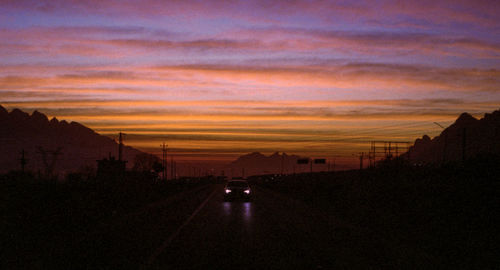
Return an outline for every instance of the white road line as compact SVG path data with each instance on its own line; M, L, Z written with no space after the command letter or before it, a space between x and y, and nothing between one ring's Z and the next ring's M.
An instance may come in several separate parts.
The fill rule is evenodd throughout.
M172 234L165 240L159 248L155 250L155 251L148 259L146 263L144 268L146 268L152 264L156 259L170 244L179 234L185 226L189 224L191 221L198 213L208 202L215 193L218 190L215 188L212 192L198 207L182 225Z

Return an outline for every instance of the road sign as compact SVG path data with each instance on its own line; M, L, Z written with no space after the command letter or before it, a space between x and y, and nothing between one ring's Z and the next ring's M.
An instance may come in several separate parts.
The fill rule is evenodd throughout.
M308 164L309 163L309 159L305 158L307 159L299 159L297 160L297 164Z
M314 162L316 164L326 164L326 159L315 159Z

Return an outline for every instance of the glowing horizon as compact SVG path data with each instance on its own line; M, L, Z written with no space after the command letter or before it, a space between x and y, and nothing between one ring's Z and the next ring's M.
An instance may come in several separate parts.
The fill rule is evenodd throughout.
M67 1L42 1L20 0L3 2L0 7L0 104L9 109L38 110L50 116L82 123L104 135L112 135L124 130L128 135L127 144L158 155L160 142L166 141L176 155L195 160L228 160L249 152L258 151L269 154L276 151L299 155L341 159L355 164L357 152L367 151L371 140L413 141L424 134L435 136L442 131L433 122L448 126L464 111L477 117L500 108L500 4L495 1L428 1L411 3L396 1L294 1L174 1L101 1L89 0Z

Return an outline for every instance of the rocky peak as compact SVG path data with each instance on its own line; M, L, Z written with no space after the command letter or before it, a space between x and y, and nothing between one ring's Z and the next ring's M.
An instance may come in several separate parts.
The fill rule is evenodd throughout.
M35 110L32 114L31 117L31 119L38 123L48 123L48 119L46 115Z
M65 120L61 120L60 122L59 120L59 125L60 127L64 127L65 128L69 126L69 123Z
M274 153L270 156L271 158L276 157L280 157L281 155L280 156L279 152L276 152Z
M59 123L58 119L55 117L54 117L50 120L50 124L54 125Z
M259 159L265 157L264 155L259 152L255 152L245 155L239 157L238 160L250 160Z
M4 107L0 105L0 116L3 116L8 115L8 112Z
M413 144L417 147L424 145L426 145L430 143L431 141L430 137L427 135L425 135L421 138L416 139L415 143Z
M451 126L442 131L440 135L432 139L427 136L417 139L411 149L411 159L416 162L433 163L440 163L460 160L465 149L467 157L471 157L483 154L494 154L498 155L500 152L500 137L498 131L500 128L500 111L496 110L491 113L486 113L483 118L478 120L468 113L462 113ZM465 130L467 137L463 136Z
M487 113L485 114L483 119L480 120L483 120L493 122L500 122L500 110L497 110L491 113Z
M29 118L29 114L20 110L16 108L11 111L9 115L15 120L24 120L28 118Z
M463 126L467 126L474 123L478 121L478 120L471 115L467 113L462 113L455 122L455 125L462 127Z

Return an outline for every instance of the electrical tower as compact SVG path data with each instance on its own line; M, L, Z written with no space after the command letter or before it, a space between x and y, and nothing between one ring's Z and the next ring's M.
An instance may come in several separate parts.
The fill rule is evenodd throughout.
M51 178L54 170L57 159L58 156L62 154L62 147L58 147L57 149L53 151L43 149L40 145L38 148L38 153L41 154L44 166L45 166L45 177L50 178ZM48 154L52 154L52 158L50 162L48 160Z
M387 159L387 160L395 158L408 151L410 147L410 142L404 141L371 141L370 150L368 153L369 165L370 167L374 166L376 162L382 159Z
M120 132L119 135L119 147L118 160L121 161L123 160L123 136L127 134Z

